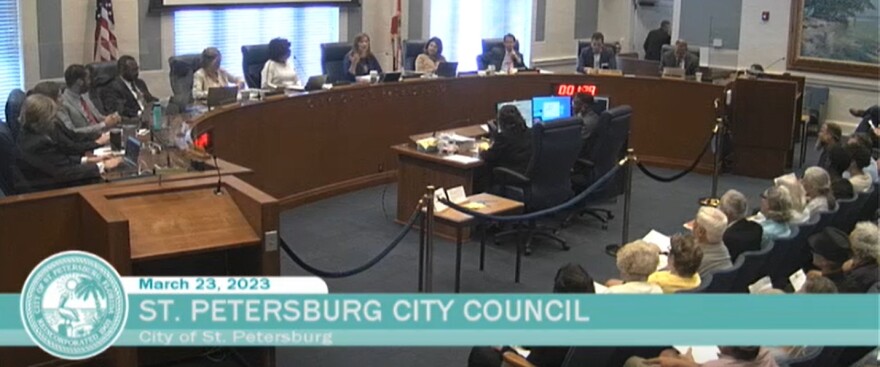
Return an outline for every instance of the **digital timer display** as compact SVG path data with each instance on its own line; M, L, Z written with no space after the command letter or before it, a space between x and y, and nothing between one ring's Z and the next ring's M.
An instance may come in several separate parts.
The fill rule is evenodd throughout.
M559 84L554 87L554 91L555 95L560 96L573 96L577 94L583 93L591 95L596 96L598 90L596 85L592 84Z

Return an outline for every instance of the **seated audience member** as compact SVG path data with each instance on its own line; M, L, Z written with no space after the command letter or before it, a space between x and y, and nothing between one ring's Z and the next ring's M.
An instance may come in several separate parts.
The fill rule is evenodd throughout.
M829 211L836 208L837 204L831 186L831 180L829 174L822 167L809 167L805 172L801 182L805 191L807 202L806 208L811 215Z
M878 269L878 261L880 261L880 232L876 223L868 222L859 222L849 236L849 241L853 255L852 259L844 264L845 279L843 283L838 285L838 289L840 293L866 293L874 285L878 282L878 276L880 276L880 269Z
M847 235L843 232L836 228L828 226L824 228L820 231L810 236L807 240L813 255L812 263L819 270L809 272L813 276L822 276L831 280L836 285L839 291L845 280L842 266L850 257L850 242Z
M858 133L860 134L854 134L849 137L847 144L857 144L862 146L870 153L873 149L872 145L874 144L868 134ZM870 164L863 167L863 171L870 176L874 184L880 182L880 172L878 172L878 164L876 159L869 154ZM846 171L843 175L844 178L850 178L850 174Z
M240 88L244 88L245 84L243 79L232 75L220 66L222 62L222 55L218 49L214 47L204 49L201 55L201 67L193 74L193 98L200 100L206 99L210 88L227 87L231 84L235 84Z
M702 261L703 256L702 249L696 243L692 235L674 235L671 239L671 245L670 252L668 256L668 270L655 272L648 277L648 282L655 284L661 287L665 293L673 293L684 290L689 290L697 287L701 284L701 279L698 271Z
M844 147L848 152L852 161L848 169L847 173L849 173L849 182L853 185L854 194L869 192L873 183L871 177L862 169L870 164L871 155L870 150L857 143L854 144L848 144Z
M728 225L727 218L721 210L712 207L704 206L699 209L693 224L693 232L696 243L700 246L703 254L698 271L702 279L714 272L732 267L732 261L728 250L722 241L724 232Z
M76 156L82 156L91 151L109 142L109 133L97 134L99 133L79 133L69 129L65 126L58 114L53 120L55 127L52 131L52 139L58 144L61 149L69 154ZM55 102L57 108L60 110L62 102L61 96L63 89L62 85L54 82L45 81L37 84L32 90L28 92L28 96L33 95L43 95Z
M761 249L763 230L760 224L750 220L746 219L748 211L748 201L744 195L738 191L734 190L729 190L721 197L719 209L727 216L728 226L724 233L722 239L723 243L727 247L731 261L735 261L740 254L749 251L756 251Z
M589 294L596 293L592 277L579 265L569 263L558 270L555 279L553 293L582 293ZM498 348L492 347L476 347L471 350L468 360L467 367L501 367L503 362L503 356L509 353L518 353L509 347ZM530 352L526 360L533 365L543 367L558 367L562 365L570 347L526 347Z
M48 97L37 94L26 97L21 116L22 128L18 143L21 154L19 158L18 165L27 183L36 190L42 190L67 187L98 182L104 169L110 169L115 167L120 163L120 158L114 158L102 161L101 159L87 159L77 156L72 156L56 143L52 138L58 106Z
M808 275L803 287L800 291L800 293L811 294L829 294L838 293L838 290L834 282L828 278L814 273Z
M807 222L810 218L810 213L806 208L807 199L805 191L801 183L795 176L789 175L774 180L774 183L779 186L783 186L788 190L792 205L792 217L790 221L791 224L801 224Z
M606 282L608 294L662 294L664 290L657 285L647 282L648 277L657 270L659 259L659 249L656 245L640 240L625 245L617 252L616 259L617 266L622 280L612 279Z
M346 77L348 81L355 81L357 76L369 75L371 71L375 71L381 75L382 69L377 59L371 51L370 38L366 33L361 33L356 36L352 45L352 49L348 52L343 60L343 69L346 73Z
M101 100L104 107L105 111L117 113L124 118L129 119L135 119L141 116L145 111L149 111L153 103L159 101L149 91L145 82L139 78L139 67L137 61L131 56L125 55L120 57L117 62L118 76L109 84L101 90Z
M831 179L831 186L833 195L839 200L843 200L853 198L855 194L852 183L847 179L843 178L843 174L848 171L852 163L852 158L849 152L841 145L835 145L828 150L828 166L827 171Z
M673 349L666 350L658 357L646 360L640 357L631 357L623 367L644 367L648 366L671 367L778 367L770 350L766 348L754 346L744 347L740 347L718 346L720 353L717 360L710 361L700 364L695 362L693 356L689 353L682 355Z
M679 68L684 70L686 76L690 76L695 75L699 67L699 58L688 51L688 43L682 40L678 40L675 45L674 49L665 53L661 59L661 68Z
M273 89L296 85L300 84L296 69L291 61L291 44L287 39L281 38L273 38L268 45L268 58L261 72L261 89Z
M446 58L442 55L443 49L443 45L441 40L437 37L432 37L426 44L422 53L418 55L415 61L415 71L421 73L426 73L431 74L435 73L438 67L441 62L446 62Z
M578 62L576 71L580 73L585 73L590 69L617 69L616 61L616 57L613 49L605 45L604 40L604 35L600 32L595 32L591 37L590 46L583 49L578 58Z
M522 174L526 172L532 153L532 135L516 106L506 105L499 110L497 118L497 129L492 129L492 144L490 148L481 154L482 158L490 172L494 167L504 167Z
M824 123L821 127L818 134L816 144L816 148L821 151L818 162L818 166L830 171L829 167L830 161L829 153L832 147L842 145L842 131L839 125L832 123Z
M503 38L503 49L494 47L486 53L482 55L486 67L493 65L496 70L504 72L509 72L514 69L525 68L524 57L518 50L518 41L513 34L506 34Z
M62 108L59 113L59 117L67 128L77 132L97 135L106 130L116 125L121 121L121 117L116 113L105 116L96 108L88 94L90 88L91 78L89 69L82 65L75 64L68 67L64 74L65 82L67 87L62 96Z
M761 196L761 206L760 213L766 219L760 222L763 230L763 241L766 242L789 236L791 233L791 229L789 223L792 217L791 202L790 196L788 190L782 186L775 186L766 190Z

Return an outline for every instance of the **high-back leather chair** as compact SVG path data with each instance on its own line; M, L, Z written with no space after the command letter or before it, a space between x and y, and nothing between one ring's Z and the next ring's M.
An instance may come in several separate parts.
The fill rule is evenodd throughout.
M17 139L20 128L19 118L22 106L26 97L25 92L20 89L13 89L8 96L5 107L5 112L6 122L14 142Z
M327 83L335 83L348 80L346 76L346 72L343 68L343 62L346 55L351 49L351 43L343 42L339 42L335 43L327 43L321 44L321 62L323 74L327 76Z
M488 64L489 62L488 57L493 49L497 49L504 50L503 38L488 38L481 40L482 44L482 53L477 56L477 64L479 70L484 70L488 68ZM519 53L520 46L518 40L514 48Z
M268 51L268 44L260 44L258 45L247 45L241 47L242 57L242 71L247 84L251 88L261 88L261 75L263 67L269 58Z
M108 113L100 97L102 94L102 90L118 76L117 61L109 61L107 62L93 63L87 65L91 72L92 84L89 96L95 106L102 113L106 114Z
M661 47L661 59L663 54L664 55L668 52L674 50L675 46L674 44L666 44ZM688 52L693 55L697 57L698 60L700 57L700 48L695 46L688 46Z
M424 52L424 49L427 42L424 40L407 40L403 42L404 62L404 70L411 71L415 71L415 60L420 54Z
M189 105L193 103L193 99L192 90L194 81L193 78L194 72L200 68L201 64L201 54L188 54L169 57L168 61L169 65L169 81L173 93L169 101L169 113L178 112L183 111Z
M632 108L627 105L612 108L603 112L600 116L599 125L594 132L593 136L587 144L596 144L593 148L583 150L584 156L579 157L571 178L573 187L579 192L585 189L614 168L622 158L626 157L632 112ZM622 195L625 189L625 172L621 169L614 177L607 181L605 185L587 197L585 203L607 200ZM574 212L566 219L566 223L570 222L574 217L588 215L600 221L603 229L607 229L607 224L615 216L607 209L585 207L583 208Z
M8 125L0 120L0 197L15 194L13 172L15 163L18 157L18 154L16 142Z

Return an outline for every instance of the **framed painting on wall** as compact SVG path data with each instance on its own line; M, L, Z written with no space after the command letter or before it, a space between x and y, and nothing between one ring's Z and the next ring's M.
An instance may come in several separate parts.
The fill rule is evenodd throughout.
M792 6L789 45L787 61L788 69L875 79L880 77L880 30L880 0L792 0Z

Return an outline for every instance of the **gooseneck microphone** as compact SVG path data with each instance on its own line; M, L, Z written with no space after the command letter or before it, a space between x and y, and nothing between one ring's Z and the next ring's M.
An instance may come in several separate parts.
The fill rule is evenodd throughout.
M212 154L213 162L217 175L218 180L214 192L215 195L222 195L222 177L220 167L219 167L216 155Z

